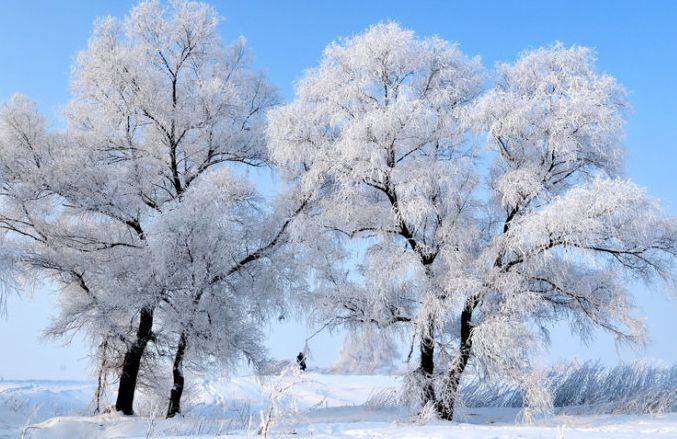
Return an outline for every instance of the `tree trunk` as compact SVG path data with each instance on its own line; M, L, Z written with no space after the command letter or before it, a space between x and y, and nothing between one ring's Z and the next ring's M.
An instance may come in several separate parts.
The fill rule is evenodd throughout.
M167 418L173 418L176 414L181 412L180 402L184 386L184 378L182 368L182 364L185 353L187 342L185 333L182 331L177 348L173 365L173 388L171 389L167 414Z
M472 314L478 302L477 297L471 297L467 301L464 309L461 314L461 322L459 352L457 357L449 371L444 387L443 395L441 400L437 406L437 411L440 418L446 420L452 420L454 413L454 406L457 398L461 378L470 358L472 347Z
M153 309L149 307L144 307L141 311L139 324L136 341L130 346L125 354L120 377L118 394L115 407L116 411L120 411L125 415L133 415L133 403L135 390L142 357L146 347L152 336L153 314Z
M104 338L103 342L100 345L98 351L100 357L100 361L97 376L97 386L95 391L94 402L95 406L94 410L94 414L99 414L101 411L101 400L107 384L108 362L108 338Z
M434 366L434 322L429 317L428 326L421 334L420 351L420 365L419 369L423 382L422 394L423 398L423 405L430 403L436 404L436 398L433 380Z

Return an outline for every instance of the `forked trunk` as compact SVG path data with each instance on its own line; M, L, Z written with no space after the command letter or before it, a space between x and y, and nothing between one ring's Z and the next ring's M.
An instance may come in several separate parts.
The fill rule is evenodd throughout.
M182 332L178 343L174 361L173 364L173 386L170 392L169 404L167 414L167 418L171 418L182 411L180 404L182 394L184 387L184 378L182 364L187 344L186 336L184 332Z
M137 337L134 343L130 346L125 354L121 371L117 398L115 408L125 415L134 415L133 402L141 360L148 342L152 339L153 309L149 307L146 307L141 310Z
M434 328L432 319L429 319L428 324L428 328L421 334L420 351L420 365L419 369L423 382L422 394L423 398L423 405L430 403L436 404L436 397L433 379L434 367Z
M457 399L461 378L470 358L472 347L472 314L478 302L474 296L468 299L464 309L461 314L460 343L458 355L451 367L444 385L443 395L437 406L437 411L440 418L446 420L452 420L454 415L454 406Z

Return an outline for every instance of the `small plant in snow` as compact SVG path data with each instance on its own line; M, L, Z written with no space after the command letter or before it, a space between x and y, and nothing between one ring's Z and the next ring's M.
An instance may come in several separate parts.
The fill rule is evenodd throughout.
M305 374L295 365L291 365L286 368L277 376L266 377L266 379L261 379L260 383L266 397L266 404L264 408L260 413L260 424L256 434L266 437L273 427L283 422L292 419L298 415L298 409L295 401L291 394L293 388L307 381Z
M150 412L147 423L146 427L145 436L146 438L150 438L154 436L156 431L157 423L157 415L158 411L157 407L153 407Z
M387 387L385 388L373 390L364 404L364 406L371 409L388 408L397 407L402 405L402 397L400 389L391 387Z
M22 439L26 438L28 433L32 429L36 430L41 428L31 424L31 421L35 419L40 407L39 405L33 405L30 409L25 421L24 425L21 429L20 438Z

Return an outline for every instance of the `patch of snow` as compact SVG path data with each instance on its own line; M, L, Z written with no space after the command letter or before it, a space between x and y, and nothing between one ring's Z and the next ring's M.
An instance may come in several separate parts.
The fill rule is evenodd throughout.
M398 388L401 378L393 376L328 375L308 372L300 384L290 389L289 395L297 407L296 415L273 428L271 435L278 437L355 438L447 438L451 437L478 438L622 438L635 439L643 437L670 438L677 437L677 412L659 416L597 415L579 415L563 414L542 418L531 424L519 423L519 408L464 408L457 422L430 421L422 424L405 408L364 405L374 393L387 388ZM195 380L188 393L183 415L171 420L162 419L163 411L158 409L158 417L148 416L125 417L114 413L90 416L94 382L0 381L0 437L16 438L23 432L26 439L131 438L177 438L184 437L207 438L222 437L235 438L256 435L260 411L267 405L263 382L277 377L241 377L230 380Z

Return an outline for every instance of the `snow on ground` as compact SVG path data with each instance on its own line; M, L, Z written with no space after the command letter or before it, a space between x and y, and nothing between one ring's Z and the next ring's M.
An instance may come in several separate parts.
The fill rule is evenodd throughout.
M270 389L287 387L278 384L293 382L287 396L275 399L284 414L273 418L271 435L283 437L356 438L631 438L649 437L677 438L677 413L655 416L600 415L594 416L575 416L557 415L528 424L520 423L517 409L465 409L461 422L452 423L437 421L419 423L404 409L373 404L382 390L399 386L399 378L388 376L330 375L309 373L303 375L300 383L294 377L283 382L276 378L260 381L253 377L243 377L230 380L194 380L186 399L184 416L170 420L161 419L165 408L140 399L139 407L144 416L123 417L113 413L91 416L91 399L94 386L93 382L15 381L0 381L0 438L18 437L56 439L98 438L195 437L207 438L221 436L233 438L255 435L259 426L261 412L268 413L272 396L281 396Z
M0 438L9 437L17 437L16 432L23 426L57 416L62 416L78 414L87 414L88 405L92 398L94 384L86 381L68 381L16 380L10 381L0 380Z

